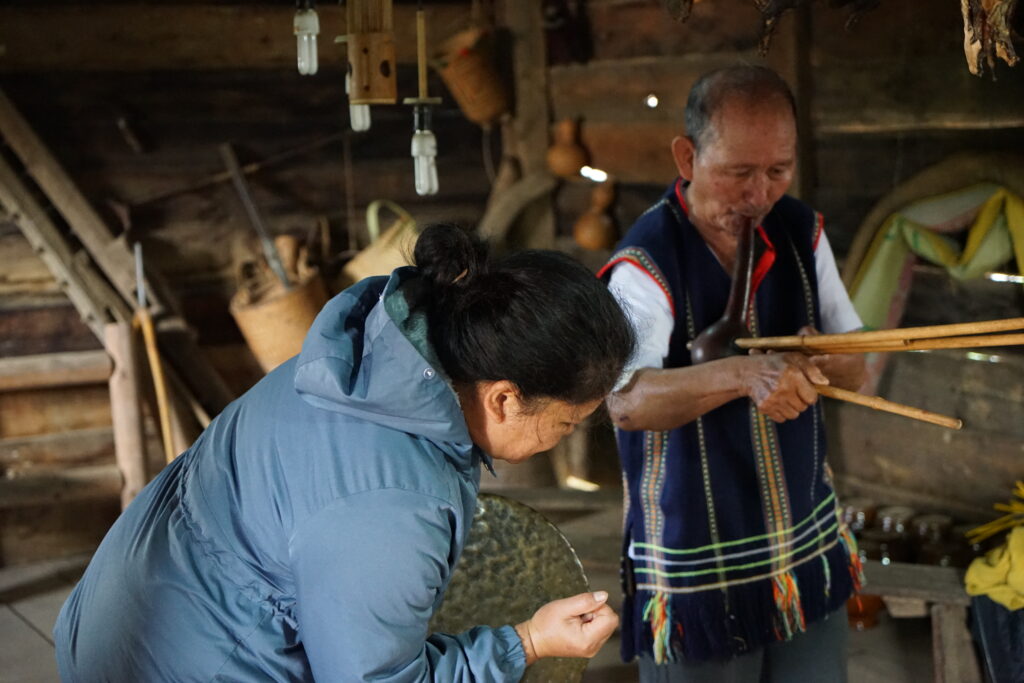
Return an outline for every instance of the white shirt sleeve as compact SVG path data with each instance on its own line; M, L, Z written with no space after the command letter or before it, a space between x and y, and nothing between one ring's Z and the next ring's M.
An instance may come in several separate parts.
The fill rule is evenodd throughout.
M609 281L609 290L615 297L633 325L637 340L636 353L626 366L613 391L619 391L629 382L635 372L642 368L663 368L675 322L673 312L667 296L657 283L644 271L628 262L623 262L614 266Z
M822 232L815 253L816 270L821 318L821 332L827 334L844 333L862 328L863 324L856 311L840 277L833 253L826 234Z
M647 273L629 262L622 262L613 267L609 281L609 288L633 325L637 340L636 352L623 371L613 390L618 392L631 380L634 373L641 368L663 368L675 322L671 306L663 290ZM860 329L863 325L840 278L834 256L826 235L822 233L815 251L822 333L839 333Z

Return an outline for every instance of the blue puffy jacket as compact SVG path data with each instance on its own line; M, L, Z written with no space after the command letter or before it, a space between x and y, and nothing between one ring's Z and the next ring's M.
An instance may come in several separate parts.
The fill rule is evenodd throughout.
M201 681L519 681L526 665L522 645L512 626L472 629L459 635L427 634L427 623L441 601L469 531L479 487L480 465L488 457L472 444L459 404L429 345L423 315L411 314L401 288L417 271L403 267L389 277L365 280L332 299L317 318L299 355L278 367L217 417L192 446L159 474L118 518L60 613L54 631L60 675L64 681L98 682Z

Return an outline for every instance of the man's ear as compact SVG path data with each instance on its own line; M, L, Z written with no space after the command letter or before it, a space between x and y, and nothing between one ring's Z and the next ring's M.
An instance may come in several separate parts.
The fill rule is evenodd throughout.
M676 136L671 143L671 149L673 158L680 176L690 182L693 178L693 168L695 160L696 151L693 142L689 137L683 136Z
M484 410L491 421L499 424L503 423L522 410L521 402L517 388L514 383L507 380L488 382L481 389L481 399Z

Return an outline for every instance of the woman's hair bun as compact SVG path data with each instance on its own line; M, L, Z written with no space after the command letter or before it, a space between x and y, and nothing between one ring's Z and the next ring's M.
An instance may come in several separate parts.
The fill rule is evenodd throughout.
M465 229L452 224L441 223L431 225L424 229L417 240L414 251L414 261L421 273L437 287L465 286L486 269L488 258L488 248L486 243Z

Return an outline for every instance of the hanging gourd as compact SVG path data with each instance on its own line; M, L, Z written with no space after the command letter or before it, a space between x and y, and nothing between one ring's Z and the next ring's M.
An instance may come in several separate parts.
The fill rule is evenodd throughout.
M617 237L614 221L610 215L609 210L614 200L615 194L614 181L610 179L595 185L591 195L591 202L590 206L575 223L573 229L573 236L576 242L582 247L589 250L610 249L614 247Z
M578 126L576 120L567 117L556 124L554 130L554 140L547 153L547 163L552 173L563 178L574 178L579 176L580 170L588 161L588 156L585 150L578 141Z

